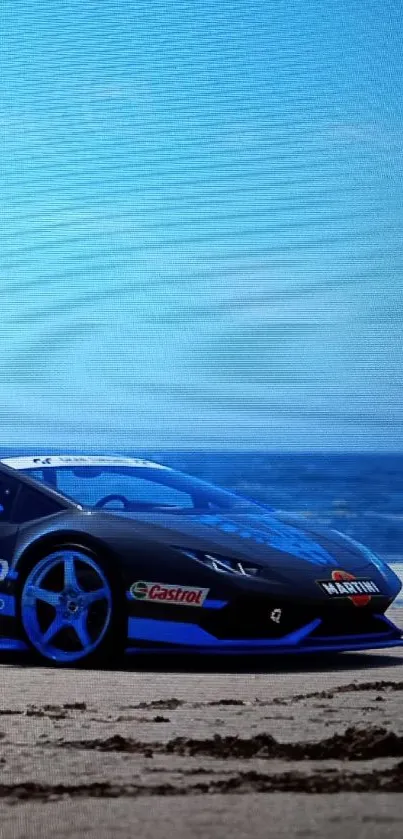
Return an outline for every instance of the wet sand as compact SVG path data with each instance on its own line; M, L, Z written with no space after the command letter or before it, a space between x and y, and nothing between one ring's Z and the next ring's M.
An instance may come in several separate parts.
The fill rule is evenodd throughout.
M188 658L131 660L121 671L51 670L16 657L2 657L0 699L0 816L2 837L86 837L135 836L158 839L174 833L178 837L262 836L372 839L403 836L403 650L294 660ZM402 624L401 609L390 616Z

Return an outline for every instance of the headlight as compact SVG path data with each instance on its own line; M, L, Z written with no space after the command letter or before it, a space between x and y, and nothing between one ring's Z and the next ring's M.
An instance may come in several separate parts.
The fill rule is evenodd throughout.
M349 536L334 529L334 531L337 535L342 537L346 542L357 548L361 555L375 566L386 579L392 575L395 576L392 570L386 562L368 547Z
M237 560L213 554L196 551L190 551L179 548L175 548L183 554L196 561L219 573L231 574L232 575L253 577L259 574L261 568L257 566Z

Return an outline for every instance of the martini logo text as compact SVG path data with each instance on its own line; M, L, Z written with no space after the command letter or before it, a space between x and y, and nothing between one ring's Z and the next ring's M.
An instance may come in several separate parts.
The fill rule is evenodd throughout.
M347 572L340 570L334 570L332 573L332 581L328 580L318 580L317 583L326 594L332 598L349 598L355 606L359 607L368 605L373 596L378 596L383 594L377 584L373 580L366 578L357 578Z

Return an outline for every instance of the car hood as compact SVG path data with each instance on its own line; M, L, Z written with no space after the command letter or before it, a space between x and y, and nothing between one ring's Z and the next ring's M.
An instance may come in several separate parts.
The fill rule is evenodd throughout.
M356 547L343 539L342 535L313 525L302 519L279 513L239 511L212 513L128 513L119 511L119 513L103 513L116 519L125 520L129 529L139 537L145 537L177 548L202 551L260 564L264 577L264 568L278 571L283 574L285 570L300 573L304 570L308 576L318 577L318 570L329 571L333 569L342 569L351 573L368 573L372 566L367 557Z

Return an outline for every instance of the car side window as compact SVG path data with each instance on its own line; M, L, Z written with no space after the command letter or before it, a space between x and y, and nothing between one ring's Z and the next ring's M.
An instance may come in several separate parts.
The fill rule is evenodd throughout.
M10 479L2 476L0 479L0 522L5 522L11 520L12 507L16 496L17 484L12 478Z
M23 486L19 494L13 515L13 520L17 523L22 523L36 520L61 511L62 507L54 500L29 487Z

